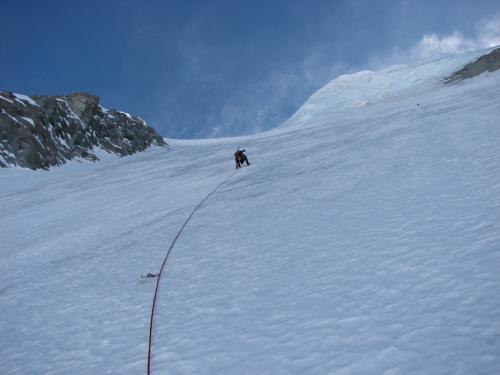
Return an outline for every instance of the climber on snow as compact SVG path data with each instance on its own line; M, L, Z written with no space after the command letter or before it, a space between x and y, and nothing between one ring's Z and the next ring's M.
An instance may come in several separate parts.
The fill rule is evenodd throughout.
M235 157L236 165L236 169L240 168L243 164L245 161L247 165L251 165L250 164L247 157L244 153L247 150L240 150L239 147L238 148L234 155Z

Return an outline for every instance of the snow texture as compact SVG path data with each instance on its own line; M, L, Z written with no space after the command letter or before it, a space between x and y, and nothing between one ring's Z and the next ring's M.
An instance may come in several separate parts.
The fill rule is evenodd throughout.
M161 280L154 322L152 374L498 374L500 363L500 172L498 149L500 142L500 72L485 74L449 87L418 91L365 106L327 113L329 103L316 103L318 111L305 120L257 136L229 139L189 141L168 140L169 148L153 147L142 153L122 158L102 152L100 164L72 162L48 172L12 168L0 170L0 281L0 370L1 374L137 374L146 372L150 313L156 280L139 276L158 271L173 239L191 212L213 189L234 171L233 154L237 147L245 148L251 165L240 170L197 211L175 244Z

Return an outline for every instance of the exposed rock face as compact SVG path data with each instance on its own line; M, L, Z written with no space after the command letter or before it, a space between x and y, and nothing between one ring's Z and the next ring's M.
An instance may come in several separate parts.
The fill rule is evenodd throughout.
M456 83L468 78L472 78L486 72L492 72L500 69L500 48L496 48L491 52L480 57L476 60L467 65L463 68L452 74L451 76L444 78L444 84L450 84Z
M17 166L35 169L48 169L52 166L64 164L68 160L78 157L93 161L100 160L91 152L97 147L121 156L130 155L144 150L152 144L162 146L166 145L162 137L158 134L139 117L115 110L105 110L99 106L99 96L82 93L73 93L69 95L47 96L26 96L0 91L0 167Z

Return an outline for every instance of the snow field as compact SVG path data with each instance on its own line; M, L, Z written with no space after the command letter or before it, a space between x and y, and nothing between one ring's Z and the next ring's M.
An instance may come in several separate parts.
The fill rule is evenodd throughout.
M172 255L169 271L161 280L172 288L162 291L156 321L155 352L158 356L153 368L158 372L191 373L200 371L208 373L333 373L337 374L408 373L495 373L498 366L498 284L498 160L495 155L499 129L491 126L499 110L495 101L483 98L481 85L476 92L469 92L470 87L462 86L429 95L410 117L406 109L416 106L413 100L352 112L334 124L331 118L310 128L249 143L251 166L236 177L193 221ZM474 112L460 104L474 102ZM242 223L235 224L235 214Z
M252 166L242 168L197 211L174 246L162 277L155 313L152 374L473 374L497 374L500 367L500 272L500 174L498 154L500 139L498 91L500 76L497 71L451 87L332 114L322 111L310 121L250 137L228 140L170 142L169 149L156 148L125 158L104 155L102 163L72 163L46 173L15 169L0 170L1 285L0 302L0 369L3 374L116 373L146 373L149 317L156 279L141 279L139 275L158 271L171 242L193 209L235 169L232 155L237 146L245 148Z

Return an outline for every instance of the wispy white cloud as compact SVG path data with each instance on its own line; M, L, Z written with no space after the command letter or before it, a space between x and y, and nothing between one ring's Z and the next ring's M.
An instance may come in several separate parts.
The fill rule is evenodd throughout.
M478 40L479 44L485 47L490 47L500 45L500 14L498 14L491 19L481 22L479 22L476 26L477 31L478 35Z
M500 15L497 15L490 19L479 21L476 25L476 35L472 38L468 38L456 31L451 35L440 36L434 33L427 34L406 52L408 59L413 62L418 61L431 60L475 50L496 46L500 44Z
M332 64L324 48L317 46L310 49L301 60L288 63L288 65L277 67L251 84L241 88L228 97L218 115L210 117L206 122L212 130L209 137L246 134L256 134L278 126L293 114L307 98L307 93L311 94L339 75L346 72L347 66L339 61Z
M370 65L372 69L378 69L397 64L408 64L417 62L434 60L453 55L495 46L500 45L500 13L490 18L482 20L476 23L475 34L473 37L466 37L460 31L455 31L450 35L440 35L436 33L425 33L419 41L407 49L396 49L390 56L383 58L378 57L371 60Z
M460 32L456 31L451 35L447 35L442 37L433 33L424 35L420 41L407 52L411 60L429 60L439 58L444 56L457 54L481 48L478 44L477 40L465 38Z

